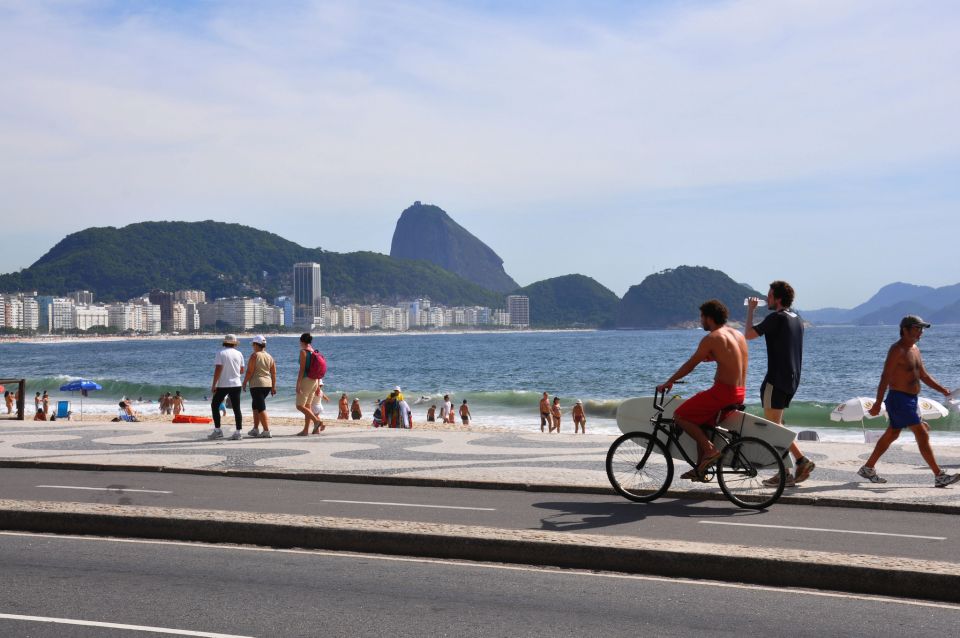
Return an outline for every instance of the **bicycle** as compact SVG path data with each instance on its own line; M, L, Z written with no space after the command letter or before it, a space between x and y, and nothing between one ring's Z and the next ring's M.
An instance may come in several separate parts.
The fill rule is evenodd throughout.
M616 492L629 500L637 502L650 502L664 495L672 482L674 471L674 451L678 453L696 472L697 463L685 451L679 440L683 430L672 418L664 417L665 391L655 392L653 406L658 415L651 418L652 432L629 432L618 437L611 446L606 456L606 469L608 478ZM759 438L746 436L718 426L705 429L705 433L722 452L720 460L700 477L704 483L716 476L721 491L733 503L746 509L764 509L774 504L781 496L785 486L786 474L783 459L773 446ZM721 411L718 422L723 414L731 410L744 410L744 405L731 405ZM764 478L761 473L778 472ZM770 480L777 475L780 481Z

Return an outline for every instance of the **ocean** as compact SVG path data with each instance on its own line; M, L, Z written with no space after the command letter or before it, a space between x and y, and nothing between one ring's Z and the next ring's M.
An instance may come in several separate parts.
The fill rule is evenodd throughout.
M424 420L427 408L449 393L457 406L466 398L476 424L502 426L522 431L539 430L538 401L543 391L561 398L564 431L573 432L568 410L578 398L584 401L590 432L617 434L615 408L624 398L653 395L654 386L667 378L694 351L702 330L664 330L660 331L578 331L483 333L449 333L317 336L315 343L329 361L325 389L331 400L325 414L335 414L341 392L360 399L366 420L376 400L400 384L417 420ZM33 392L47 390L54 399L72 398L76 410L81 397L58 391L59 386L75 378L93 379L104 387L83 400L83 413L114 416L118 399L125 396L142 403L135 408L146 413L156 411L159 394L179 390L187 399L187 413L207 415L213 364L221 337L196 338L93 339L0 343L0 378L27 378L27 413L31 414ZM896 326L866 327L810 327L806 330L802 382L791 407L786 413L787 425L798 430L816 430L823 441L863 441L860 423L834 423L828 417L835 405L855 396L874 396L887 349L898 337ZM942 326L926 331L920 344L928 372L950 389L960 385L960 326ZM269 413L293 417L293 379L297 370L297 336L269 336L268 351L277 359L279 392L267 402ZM759 388L767 365L763 338L750 342L750 364L747 388L748 410L759 414ZM960 415L952 411L948 417L930 421L935 442L960 446ZM675 392L690 394L711 384L714 366L702 363ZM884 429L883 418L867 421L867 428ZM249 338L243 338L239 347L246 357L251 351ZM942 395L927 389L921 394L943 402ZM244 412L249 415L249 401L244 398Z

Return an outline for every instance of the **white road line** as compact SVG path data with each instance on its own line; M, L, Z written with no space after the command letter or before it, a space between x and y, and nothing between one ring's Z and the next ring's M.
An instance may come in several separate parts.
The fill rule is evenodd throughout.
M806 527L757 524L716 521L699 521L699 523L704 524L736 526L740 526L760 528L779 529L835 533L848 534L882 536L942 541L948 538L943 537L903 534L865 531Z
M207 638L253 638L248 636L166 628L83 620L0 613L0 619L40 622L58 624L76 625L114 629L130 630L135 631Z
M320 502L330 503L373 505L407 507L429 508L440 509L466 510L481 511L496 511L496 508L467 507L463 506L450 506L440 505L418 504L387 502L372 502L364 501L344 500L324 499Z
M151 490L139 489L118 488L106 487L89 487L75 486L53 485L37 485L36 488L70 489L71 490L104 491L115 491L130 492L145 493L168 494L172 494L172 491Z
M265 547L230 545L220 545L196 542L170 541L48 534L23 532L0 532L0 536L43 538L89 542L110 542L151 545L165 545L224 551L270 552L314 556L431 564L472 568L544 573L561 576L571 575L589 578L601 578L682 584L698 587L714 587L769 592L781 594L788 592L795 595L868 601L960 611L960 605L859 594L852 594L746 584L617 573L613 572L595 572L563 568L511 565L425 558L393 556L377 554L313 550L280 549Z

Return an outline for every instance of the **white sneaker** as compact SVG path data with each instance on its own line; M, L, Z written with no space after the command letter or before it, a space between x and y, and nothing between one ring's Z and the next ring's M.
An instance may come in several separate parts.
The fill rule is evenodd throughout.
M214 428L208 435L206 438L211 440L216 439L223 439L223 434L222 429L218 428Z
M865 465L858 470L858 475L861 477L869 480L873 483L885 483L888 481L886 479L879 476L876 472L874 468L870 468Z
M229 440L241 440L242 438L242 431L238 429L233 432L233 434L229 437Z
M942 488L957 482L960 481L960 474L949 475L945 471L941 470L941 472L936 476L935 481L935 487Z
M272 438L272 434L269 430L266 430L262 431L258 438Z
M252 429L247 432L247 436L252 438L256 438L260 436L260 432L259 428L255 426Z

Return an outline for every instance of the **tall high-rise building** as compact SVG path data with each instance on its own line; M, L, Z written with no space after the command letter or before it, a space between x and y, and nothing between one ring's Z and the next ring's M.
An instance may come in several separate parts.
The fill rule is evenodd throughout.
M528 327L530 322L529 319L529 298L525 295L510 295L506 297L506 310L510 317L510 325L516 327Z
M293 280L294 321L296 325L309 328L315 325L323 326L321 292L321 269L320 264L313 262L294 263Z

